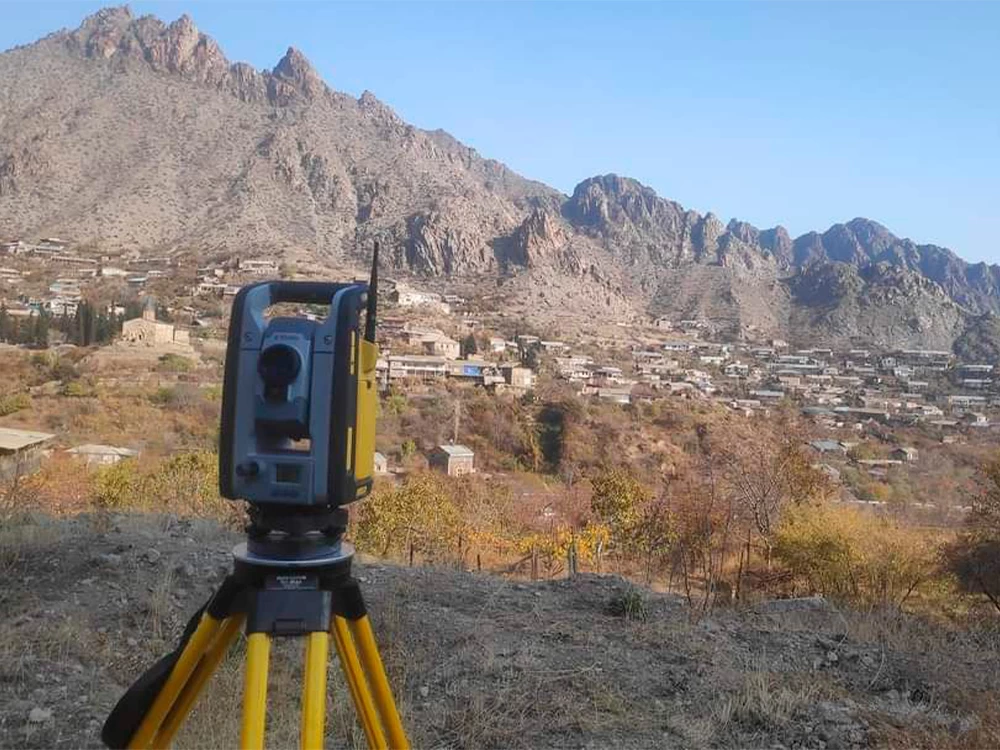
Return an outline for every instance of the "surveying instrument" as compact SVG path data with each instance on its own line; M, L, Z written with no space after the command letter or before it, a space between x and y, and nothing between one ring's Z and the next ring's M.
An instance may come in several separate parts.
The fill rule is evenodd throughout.
M234 569L206 604L191 618L176 649L149 668L124 694L103 725L102 740L111 748L167 748L244 626L247 636L240 747L252 750L264 747L269 656L273 637L302 636L306 644L301 706L300 748L311 750L324 747L329 642L332 638L358 718L370 748L409 748L357 582L351 575L352 547L342 539L347 523L346 505L370 493L374 466L377 346L375 342L378 247L376 243L370 283L264 282L242 287L233 303L225 365L219 452L220 492L225 498L249 502L247 540L233 548ZM267 308L280 303L330 306L324 321L297 317L264 317Z

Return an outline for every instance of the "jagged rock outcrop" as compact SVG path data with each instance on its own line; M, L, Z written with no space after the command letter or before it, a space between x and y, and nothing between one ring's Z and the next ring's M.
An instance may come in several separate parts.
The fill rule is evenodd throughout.
M509 251L504 259L505 263L526 268L532 268L547 260L551 260L568 244L568 236L558 219L543 209L535 209L522 223L514 233Z

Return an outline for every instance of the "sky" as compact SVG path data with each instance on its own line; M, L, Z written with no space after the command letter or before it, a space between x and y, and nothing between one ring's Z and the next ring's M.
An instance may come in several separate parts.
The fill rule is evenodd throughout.
M215 38L229 59L271 69L290 45L302 50L331 87L356 95L368 89L406 120L425 129L443 128L485 155L569 194L586 177L610 172L633 177L688 208L767 227L782 223L794 236L859 216L875 219L900 236L950 247L970 261L1000 261L1000 2L740 2L546 2L258 3L188 0L130 3L135 14L151 13L168 22L187 12L201 31ZM27 43L60 28L73 28L105 2L0 1L0 50Z

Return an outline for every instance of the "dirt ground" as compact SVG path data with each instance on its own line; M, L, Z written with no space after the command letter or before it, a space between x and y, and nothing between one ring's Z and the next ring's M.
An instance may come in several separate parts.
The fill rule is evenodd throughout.
M997 639L986 633L944 633L909 618L884 619L841 613L820 599L766 602L750 610L724 609L696 619L681 598L637 589L615 577L581 576L573 579L530 583L451 570L398 567L364 561L356 565L413 747L722 748L995 747L995 692L1000 681ZM28 517L0 528L0 747L71 748L98 746L102 721L129 682L172 645L186 621L227 573L236 535L208 522L136 516L64 518ZM242 647L236 647L177 741L179 747L235 746L238 734ZM284 639L272 655L268 746L297 747L300 643ZM327 747L364 747L336 663L332 663Z

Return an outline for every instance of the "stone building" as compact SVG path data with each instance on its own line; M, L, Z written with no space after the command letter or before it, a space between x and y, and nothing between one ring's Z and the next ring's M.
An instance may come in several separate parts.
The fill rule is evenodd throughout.
M9 481L33 473L39 469L48 444L55 436L51 434L34 431L6 428L0 428L0 480Z
M427 455L430 468L445 472L448 476L458 476L474 472L474 452L466 446L455 444L439 445Z
M141 317L125 321L122 327L122 339L126 344L154 347L174 344L186 347L190 345L188 330L179 329L171 324L157 321L155 315L155 309L151 303L144 309Z

